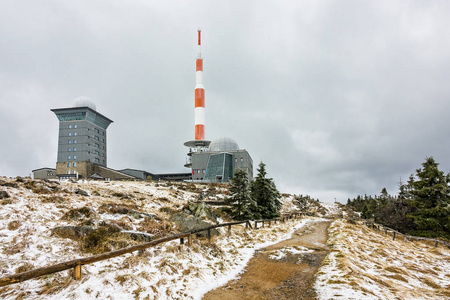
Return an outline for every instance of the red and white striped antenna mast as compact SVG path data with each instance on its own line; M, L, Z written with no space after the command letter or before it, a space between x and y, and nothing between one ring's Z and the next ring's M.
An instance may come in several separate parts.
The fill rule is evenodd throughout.
M196 61L196 75L195 98L195 140L204 140L205 136L205 92L203 84L203 60L201 57L201 31L202 30L198 29L198 57Z
M208 147L210 143L210 141L205 140L205 92L203 84L203 59L201 55L201 29L199 28L197 32L198 34L198 57L196 60L196 74L195 97L195 139L192 141L185 142L184 145L191 148L188 155L189 157L192 153ZM191 165L189 161L185 166L190 167Z

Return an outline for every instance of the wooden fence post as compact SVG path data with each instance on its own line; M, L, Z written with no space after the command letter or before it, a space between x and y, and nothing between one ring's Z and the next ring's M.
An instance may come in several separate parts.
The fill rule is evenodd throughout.
M138 250L138 256L143 256L143 255L145 251L145 249L140 249L142 250Z
M258 229L257 224L258 221L255 220L255 229Z
M184 238L182 238L184 237L180 238L180 244L183 245L184 243Z
M188 245L191 246L192 246L192 234L189 234L188 237Z
M81 280L81 264L77 264L74 268L73 278L76 280Z
M396 232L394 230L393 235L393 240L395 240L396 236Z
M230 236L231 232L231 225L228 225L228 231L227 235Z
M269 220L269 222L268 227L271 227L271 220Z
M436 240L435 243L435 247L439 246L438 245L438 240Z
M406 244L408 240L407 237L407 236L405 236L404 241Z
M208 238L211 243L211 230L212 229L208 228Z

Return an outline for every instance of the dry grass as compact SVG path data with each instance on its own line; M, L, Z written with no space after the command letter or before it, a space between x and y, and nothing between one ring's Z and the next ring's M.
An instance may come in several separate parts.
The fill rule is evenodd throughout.
M171 233L173 233L172 228L172 224L166 220L158 220L147 218L146 218L138 225L140 226L136 229L139 231L145 232L153 235L157 238L169 235Z
M63 274L51 274L53 275L48 275L43 278L45 282L41 289L38 293L40 295L48 295L57 293L68 287L73 281L72 277L67 275L63 276Z
M7 226L8 230L17 230L21 225L21 221L17 220L16 220L9 222Z
M33 269L34 267L34 265L30 263L27 262L18 267L15 271L16 275L18 273L22 273Z
M61 220L73 220L88 219L94 216L95 215L94 211L90 208L86 206L85 207L79 208L71 209L67 212L61 217Z
M54 195L50 196L45 196L41 197L41 202L44 203L62 203L66 202L66 199L60 196L57 196Z
M408 273L404 270L400 268L393 266L388 266L384 268L384 270L392 273L398 273L406 275L408 275Z

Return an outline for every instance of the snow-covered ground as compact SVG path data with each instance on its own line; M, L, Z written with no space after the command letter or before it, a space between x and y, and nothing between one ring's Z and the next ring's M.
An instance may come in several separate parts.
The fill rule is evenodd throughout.
M231 236L227 237L225 228L221 229L222 234L210 243L206 240L195 239L193 246L181 245L177 240L149 249L141 256L134 253L84 266L82 270L82 279L75 282L67 271L0 288L0 297L6 299L198 299L206 292L225 283L239 274L257 249L267 246L289 237L295 229L308 223L311 219L301 219L254 230L239 226L233 226ZM73 221L60 219L70 209L88 207L95 211L97 220L115 220L129 225L133 231L138 229L143 218L134 218L118 214L102 213L100 207L105 204L116 203L136 207L141 211L154 214L161 218L168 218L167 209L179 210L190 200L196 199L199 191L188 191L187 184L167 184L139 182L92 182L78 183L64 182L58 183L26 180L25 183L18 182L19 187L0 186L10 195L0 206L0 237L2 241L0 248L0 277L33 268L41 267L89 255L80 251L78 243L74 241L57 237L51 235L51 229L57 226L73 225ZM91 196L82 196L74 193L78 188L86 191ZM15 183L14 179L0 178L1 182ZM219 199L224 197L219 188L218 194L212 196ZM197 186L201 190L208 186Z
M318 273L315 286L320 299L450 299L450 249L441 246L435 249L434 244L428 244L420 242L405 242L399 237L394 242L391 237L370 229L362 225L353 225L341 220L337 220L330 226L328 244L331 248L331 252L324 261L322 266Z
M180 210L191 200L206 197L211 200L222 200L228 192L225 187L179 183L137 182L45 182L26 179L22 182L13 179L0 177L0 191L5 191L11 196L0 200L0 277L89 255L81 250L78 242L50 235L51 229L58 226L77 225L76 220L61 218L72 209L88 207L92 210L94 227L102 221L113 222L133 231L143 230L144 216L107 212L104 208L112 203L157 216L156 220L167 224L171 212ZM289 237L296 228L307 225L314 219L305 218L254 230L246 229L242 226L233 226L231 236L227 236L225 228L220 229L222 234L210 242L196 238L191 246L174 241L146 250L141 257L135 253L83 266L81 281L72 280L69 270L1 288L0 298L5 299L199 299L208 291L222 285L239 275L256 250ZM358 225L352 225L337 219L330 228L328 244L331 250L318 273L315 287L320 299L450 299L450 249L416 242L405 243ZM316 201L310 211L321 211L319 215L340 215L338 204L322 204L325 208L319 210ZM296 211L294 196L286 195L282 198L283 212ZM273 253L273 260L294 251L302 251L306 253L309 249L290 248ZM86 191L89 196L74 193L78 188Z

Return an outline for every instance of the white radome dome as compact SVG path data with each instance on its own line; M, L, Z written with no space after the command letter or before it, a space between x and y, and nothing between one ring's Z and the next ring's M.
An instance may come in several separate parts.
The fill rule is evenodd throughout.
M211 142L210 147L210 151L218 152L225 151L235 151L240 149L239 146L236 141L228 137L223 136Z
M88 97L83 96L76 98L74 101L74 107L88 107L94 110L96 110L96 106L95 103Z

